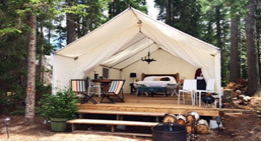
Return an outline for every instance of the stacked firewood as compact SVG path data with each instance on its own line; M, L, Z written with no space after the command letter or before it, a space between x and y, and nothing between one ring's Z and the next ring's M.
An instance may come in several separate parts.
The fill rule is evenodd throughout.
M246 94L247 86L247 81L246 81L242 79L238 79L237 83L231 82L228 84L224 90L224 96L223 100L227 100L230 99L234 100L239 101L239 104L248 104L250 102L251 98L251 97L244 95Z
M209 133L209 126L207 121L203 119L200 119L200 117L197 112L189 112L186 116L179 114L176 116L173 114L166 114L163 120L163 123L176 123L178 124L186 127L186 131L189 135L190 134L194 133L203 134L201 135Z

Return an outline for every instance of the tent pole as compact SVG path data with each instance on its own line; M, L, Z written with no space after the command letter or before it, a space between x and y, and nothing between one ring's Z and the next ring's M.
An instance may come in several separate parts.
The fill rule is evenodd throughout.
M56 54L57 53L53 54L56 55L64 57L73 59L77 58L78 60L78 57L69 57L64 55Z
M52 76L52 93L54 96L56 92L55 89L55 82L56 70L55 57L56 54L53 54L53 63Z
M122 78L122 73L123 69L118 70L120 71L120 77L118 78Z
M121 69L117 68L116 68L103 65L98 65L106 68L114 69L119 70Z
M218 61L219 59L218 65L219 63L219 75L218 73L219 80L218 89L219 87L218 91L219 97L219 109L222 109L222 94L221 79L221 67L222 69L221 64L221 51L222 50L218 49L219 58Z
M139 51L133 55L128 57L128 58L125 59L109 67L111 68L129 59L136 55L150 46L154 44L153 42L152 44Z
M142 38L130 45L126 48L122 50L117 52L118 53L112 54L115 55L127 49L137 43L146 38L146 36Z

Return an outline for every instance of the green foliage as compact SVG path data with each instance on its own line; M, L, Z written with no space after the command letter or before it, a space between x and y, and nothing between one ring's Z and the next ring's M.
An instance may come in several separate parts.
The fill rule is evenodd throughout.
M137 9L145 13L147 13L146 0L121 0L119 1L113 1L108 3L109 13L108 11L109 16L109 20L110 19L114 17L125 10L130 6L132 6L132 7Z
M63 12L68 13L70 13L81 16L86 16L88 13L83 10L89 8L87 5L79 4L78 5L74 5L69 7L63 8Z
M37 111L44 119L57 118L63 118L72 119L76 117L75 114L76 112L77 114L77 107L76 105L77 101L76 101L74 92L72 92L67 90L63 90L59 92L58 91L56 95L49 94L45 94L41 100L39 102L40 106L37 110Z
M10 115L25 115L25 106L17 106L15 110L11 112L10 111Z
M77 37L81 37L86 34L95 29L101 25L106 22L107 17L104 13L107 9L107 1L105 0L79 0L78 3L79 4L83 5L87 5L87 8L85 8L84 7L83 12L87 13L84 15L76 15L76 23L77 29L76 34Z
M158 20L162 20L169 25L178 29L195 37L200 38L202 29L201 27L202 25L203 27L201 17L202 19L202 8L201 1L197 0L179 0L175 1L171 0L171 5L173 5L172 14L173 12L173 19L171 19L167 17L168 1L159 0L155 0L155 7L159 8L160 10L158 17Z
M51 94L52 90L52 89L51 85L49 85L45 86L42 82L36 82L36 98L35 96L36 100L36 106L40 105L38 103L41 98L45 97L44 94Z
M13 85L11 91L12 89L12 92L8 92L0 91L0 114L8 115L12 115L12 112L16 110L17 108L17 106L22 105L22 103L25 97L24 89L25 91L25 89L19 86L17 86Z

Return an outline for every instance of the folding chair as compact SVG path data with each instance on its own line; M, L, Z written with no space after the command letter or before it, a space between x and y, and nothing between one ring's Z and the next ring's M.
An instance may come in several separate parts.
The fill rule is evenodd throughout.
M104 92L100 95L102 95L101 101L99 102L104 103L111 103L120 102L124 102L124 98L123 87L125 83L125 80L112 80L111 83L109 90L106 92ZM106 97L110 102L105 102L103 101ZM118 95L122 94L122 96L121 97Z
M87 83L85 79L71 79L71 85L72 91L76 92L77 93L77 97L85 96L84 97L84 98L82 102L81 102L82 104L87 102L90 101L94 104L98 104L97 103L92 97L95 97L93 96L95 95L90 93L90 89L88 87Z

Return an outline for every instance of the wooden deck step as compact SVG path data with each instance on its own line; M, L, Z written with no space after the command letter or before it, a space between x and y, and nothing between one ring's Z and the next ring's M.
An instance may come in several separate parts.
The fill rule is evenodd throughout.
M136 112L124 111L120 111L104 110L93 110L85 109L82 109L78 110L78 113L83 114L101 114L116 115L126 115L141 116L148 116L161 117L165 115L165 113L161 113L149 112Z
M77 133L88 134L92 134L107 135L111 135L126 136L131 136L136 137L134 136L145 137L152 137L152 134L137 133L121 132L117 132L111 133L113 132L98 131L86 131L80 130L76 130L72 133Z
M75 120L71 120L67 121L68 124L72 124L72 131L76 130L75 129L75 124L85 124L102 125L108 125L112 126L111 132L114 132L115 127L113 127L118 125L125 126L131 126L148 127L152 127L158 124L159 123L153 122L146 122L130 121L114 120L107 120L91 119L73 119Z
M168 104L167 105L166 102L163 104L156 104L130 103L126 103L106 104L95 104L97 105L89 104L78 104L78 108L82 110L93 110L95 111L100 110L109 111L136 112L141 112L154 113L158 113L167 114L165 113L172 114L183 114L183 115L187 114L192 111L198 112L197 113L201 116L219 116L219 109L217 108L206 108L197 106L187 105L181 105L173 104L175 105Z

